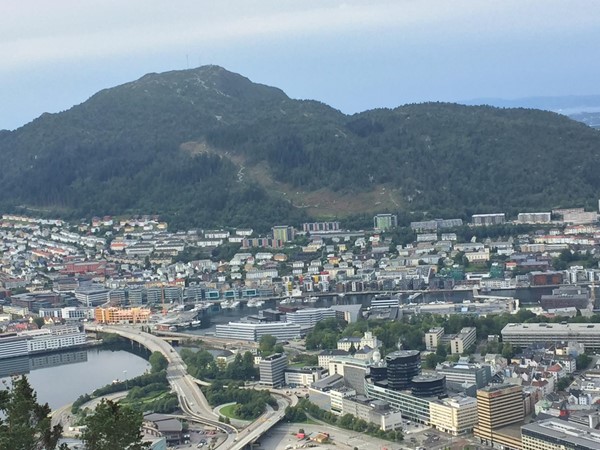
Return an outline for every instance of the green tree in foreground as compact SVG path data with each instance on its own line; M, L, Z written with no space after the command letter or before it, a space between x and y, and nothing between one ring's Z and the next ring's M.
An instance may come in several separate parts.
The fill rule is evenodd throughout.
M168 364L168 360L166 358L161 352L156 351L151 354L149 361L151 367L151 373L157 373L163 370L167 369Z
M0 390L0 439L0 450L54 450L62 433L62 428L59 424L52 428L50 414L51 410L47 403L42 405L37 402L37 395L31 387L26 376L14 380L9 390ZM61 450L67 446L60 446Z
M143 450L149 448L149 443L142 441L142 437L141 428L143 419L142 414L134 411L130 408L108 400L103 400L96 408L93 413L85 418L84 423L86 427L81 436L82 441L85 443L87 450Z

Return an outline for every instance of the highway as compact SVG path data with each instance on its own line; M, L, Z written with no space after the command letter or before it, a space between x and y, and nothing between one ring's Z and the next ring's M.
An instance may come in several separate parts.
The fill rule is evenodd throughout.
M178 396L183 411L193 419L201 423L212 426L225 432L228 436L222 447L226 449L233 448L238 431L233 426L218 422L218 418L213 412L204 395L188 373L186 366L179 354L166 342L162 339L149 333L142 332L132 327L102 325L104 326L86 325L86 330L97 332L97 331L116 334L138 343L145 347L152 352L157 351L162 353L169 363L167 370L167 378L172 389Z
M295 395L289 396L285 395L282 391L271 389L271 393L277 398L278 406L278 410L276 411L269 407L268 411L242 431L234 449L242 449L247 445L255 441L281 420L284 418L286 406L294 406L298 403L298 399Z
M181 408L190 418L200 423L214 427L228 434L226 440L219 445L219 449L230 450L241 450L248 444L254 441L283 418L286 406L297 404L297 397L287 397L282 391L270 390L277 397L278 407L276 411L270 408L262 415L241 432L231 425L218 422L218 418L208 403L198 384L207 384L201 380L197 380L187 373L186 365L178 353L174 350L172 346L159 337L141 331L133 327L85 324L86 331L113 333L138 343L152 352L157 351L162 353L166 358L169 364L167 368L167 378L172 389L178 396Z

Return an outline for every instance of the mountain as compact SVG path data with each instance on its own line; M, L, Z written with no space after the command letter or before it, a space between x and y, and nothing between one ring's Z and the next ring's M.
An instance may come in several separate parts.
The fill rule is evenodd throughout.
M482 98L469 100L461 103L468 105L488 105L506 108L529 108L546 110L555 112L566 111L580 112L583 111L596 110L600 108L600 95L570 95L566 96L548 96L526 97L513 99L491 98Z
M45 114L18 130L0 132L0 205L5 209L24 208L72 217L128 213L159 213L178 226L251 226L264 230L274 223L294 223L311 218L347 216L384 211L414 213L414 217L438 215L461 216L475 212L538 210L570 205L595 205L600 193L599 132L560 115L545 111L429 103L374 110L348 116L320 102L290 99L282 90L258 84L215 65L195 69L146 75L139 80L99 92L85 102L59 114Z
M527 108L540 109L560 113L566 115L572 119L586 124L591 127L600 128L600 95L572 95L568 96L528 97L515 99L487 98L473 99L461 103L468 105L487 105L505 108Z

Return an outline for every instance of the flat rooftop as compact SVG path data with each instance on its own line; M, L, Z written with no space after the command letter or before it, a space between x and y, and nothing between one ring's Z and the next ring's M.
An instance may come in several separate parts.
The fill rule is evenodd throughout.
M534 433L544 435L563 442L568 443L579 449L596 449L600 448L600 431L575 423L562 421L555 419L549 419L542 421L528 424L522 427L522 432L526 435L530 433Z

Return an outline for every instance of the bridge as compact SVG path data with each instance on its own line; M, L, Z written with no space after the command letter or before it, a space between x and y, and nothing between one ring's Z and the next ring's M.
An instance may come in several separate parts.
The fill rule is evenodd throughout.
M171 340L175 341L190 340L199 340L207 344L219 347L235 347L250 350L258 348L259 344L256 342L248 341L244 341L237 339L220 338L213 336L181 332L172 331L154 330L154 335L163 337L167 341Z
M133 327L86 324L85 329L90 332L102 332L116 334L143 346L152 352L158 351L164 355L168 362L167 373L167 378L171 387L178 397L181 408L191 419L197 422L214 427L226 433L227 439L218 446L225 450L241 450L250 445L284 417L286 406L297 404L297 398L291 398L276 390L270 391L277 396L278 410L269 409L255 421L245 428L241 435L235 427L218 421L218 417L213 411L199 387L199 384L207 384L188 375L186 366L179 354L174 350L172 346L159 337L139 330Z

